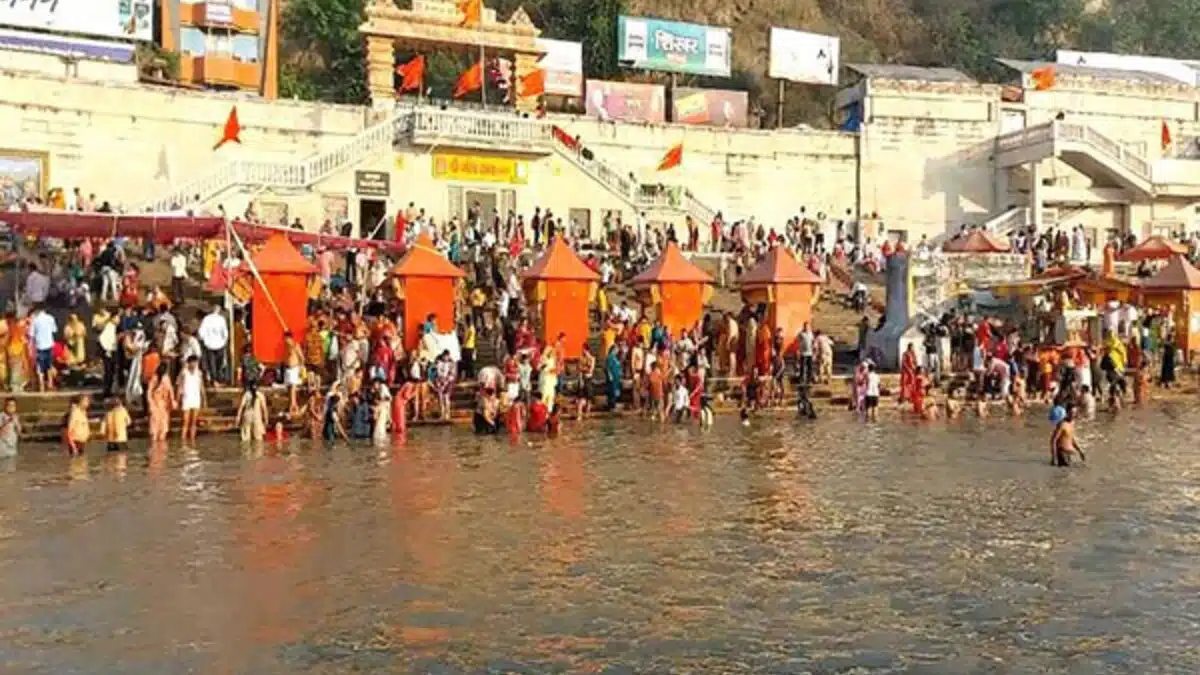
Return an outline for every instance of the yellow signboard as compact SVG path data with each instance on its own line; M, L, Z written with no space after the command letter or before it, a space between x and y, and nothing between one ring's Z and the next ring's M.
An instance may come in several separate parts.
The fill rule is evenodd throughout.
M433 155L433 176L437 179L455 181L525 184L528 182L528 165L526 161L511 158L438 152Z

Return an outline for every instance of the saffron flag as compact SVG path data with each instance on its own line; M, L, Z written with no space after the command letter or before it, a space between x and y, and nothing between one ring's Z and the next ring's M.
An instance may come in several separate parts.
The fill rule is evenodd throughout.
M1052 88L1056 82L1056 74L1053 66L1044 66L1034 69L1031 74L1031 77L1036 91L1043 91Z
M419 55L407 62L396 67L396 72L402 79L401 84L398 90L399 93L415 90L420 90L422 85L425 66L425 59L423 55Z
M683 144L682 142L675 145L669 149L660 162L656 170L660 171L668 170L682 164L683 154Z
M473 91L480 89L483 83L483 74L482 61L478 61L459 76L453 94L453 98L459 98Z
M521 77L518 82L518 95L522 97L528 97L539 96L545 93L545 71L542 69L536 69Z
M482 0L461 0L456 3L457 10L464 16L460 25L464 27L473 27L477 26L481 23L482 9Z
M1167 150L1172 144L1172 138L1170 128L1167 122L1164 119L1161 123L1161 131L1160 133L1162 150Z
M213 150L215 151L227 143L230 142L241 144L240 135L241 128L238 117L236 105L231 110L224 126L221 139L214 145Z

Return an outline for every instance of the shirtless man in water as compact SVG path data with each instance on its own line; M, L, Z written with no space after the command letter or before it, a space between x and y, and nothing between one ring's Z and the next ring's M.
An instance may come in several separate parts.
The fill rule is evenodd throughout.
M1073 416L1074 412L1073 407L1067 407L1065 417L1056 427L1051 437L1050 446L1052 465L1060 467L1069 467L1072 455L1077 453L1082 460L1086 461L1086 457L1076 440Z

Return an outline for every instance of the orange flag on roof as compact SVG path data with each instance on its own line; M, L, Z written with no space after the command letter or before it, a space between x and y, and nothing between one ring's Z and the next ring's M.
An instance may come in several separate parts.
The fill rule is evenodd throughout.
M1172 138L1170 128L1167 122L1164 119L1161 123L1161 142L1162 150L1167 150L1172 144Z
M231 142L241 144L240 135L241 128L237 112L236 105L231 110L224 126L221 139L214 145L213 150L217 150L225 144Z
M482 61L478 61L467 70L462 73L457 80L455 89L453 93L453 98L459 98L473 91L480 89L483 83L483 74Z
M472 27L477 26L481 23L482 9L482 0L461 0L456 3L457 10L464 16L460 25L464 27Z
M1048 90L1054 86L1056 82L1056 73L1053 66L1043 66L1033 70L1031 74L1035 90L1040 91Z
M536 69L521 77L518 82L518 96L525 97L539 96L545 93L545 71L542 69Z
M656 170L660 171L668 170L682 164L683 154L683 143L680 142L669 149L660 162Z
M415 90L419 91L422 87L425 65L425 59L423 55L419 55L408 62L396 67L397 74L401 76L402 80L398 92L403 92Z

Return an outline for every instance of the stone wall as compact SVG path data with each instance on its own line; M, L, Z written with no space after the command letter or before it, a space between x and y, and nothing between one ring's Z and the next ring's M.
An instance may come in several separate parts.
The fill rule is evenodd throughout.
M992 85L871 79L867 82L861 148L863 213L877 212L889 231L903 231L912 242L924 235L933 238L964 223L981 223L997 211L996 179L991 160L994 137L999 133L998 88Z
M297 159L344 142L367 125L367 108L280 101L269 103L255 97L107 82L101 83L0 71L0 127L6 130L0 149L48 153L48 186L80 190L117 203L134 204L195 178L234 157L287 158ZM212 151L232 106L236 105L242 127L241 145L229 144L217 152Z
M580 117L561 117L554 121L576 136L603 161L628 170L644 183L688 186L706 205L724 212L727 218L755 217L766 225L780 227L803 206L810 215L823 211L833 217L855 208L857 196L857 139L855 134L816 130L788 130L776 131L716 128L669 124L648 125L618 124ZM680 142L684 144L684 165L668 172L655 171L666 150Z

